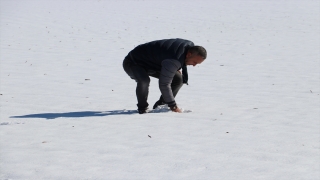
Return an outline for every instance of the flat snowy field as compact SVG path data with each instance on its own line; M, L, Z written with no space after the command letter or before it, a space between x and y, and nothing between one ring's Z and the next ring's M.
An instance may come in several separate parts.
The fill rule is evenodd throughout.
M320 175L320 39L320 0L278 0L174 1L157 0L153 1L130 0L126 1L82 0L0 0L0 61L0 101L0 180L37 180L51 179L64 180L89 179L106 180L299 180L320 180ZM176 99L179 106L192 112L182 114L158 111L143 115L136 114L135 82L127 76L122 67L123 59L131 49L142 43L165 38L185 38L205 47L209 55L204 63L195 67L189 67L189 86L183 86ZM152 79L148 104L153 105L160 95L156 79Z

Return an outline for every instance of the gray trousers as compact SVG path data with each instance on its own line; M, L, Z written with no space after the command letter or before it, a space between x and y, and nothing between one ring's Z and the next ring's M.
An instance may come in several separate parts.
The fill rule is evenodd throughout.
M144 68L134 63L129 59L125 59L123 62L123 67L125 72L133 79L137 82L136 93L138 104L137 103L138 109L142 110L147 108L149 105L147 101L148 99L150 81L150 77L149 76L160 79L159 78L160 74L160 72L156 72L150 73ZM182 86L183 84L183 78L180 72L177 71L174 76L171 85L172 92L174 96L175 97ZM162 97L161 95L159 101L163 103L165 103Z

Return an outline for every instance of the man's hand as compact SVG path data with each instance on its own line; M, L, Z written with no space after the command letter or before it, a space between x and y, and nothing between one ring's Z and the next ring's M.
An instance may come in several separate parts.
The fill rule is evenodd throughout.
M169 108L174 112L181 113L182 113L182 110L175 105L175 106Z

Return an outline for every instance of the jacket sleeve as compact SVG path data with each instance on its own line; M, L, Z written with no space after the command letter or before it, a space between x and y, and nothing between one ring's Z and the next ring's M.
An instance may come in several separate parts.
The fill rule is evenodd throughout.
M172 91L171 86L172 81L175 74L181 67L181 63L179 61L170 59L168 59L162 61L162 66L159 79L159 87L162 94L163 100L164 98L165 103L167 103L169 107L175 106L176 104Z

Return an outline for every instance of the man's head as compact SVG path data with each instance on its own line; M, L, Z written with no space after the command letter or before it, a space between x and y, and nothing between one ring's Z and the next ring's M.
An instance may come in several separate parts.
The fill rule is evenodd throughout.
M201 64L206 58L207 57L207 53L205 49L201 46L192 46L194 47L190 47L188 50L185 61L186 65L191 65L196 66L197 64Z

